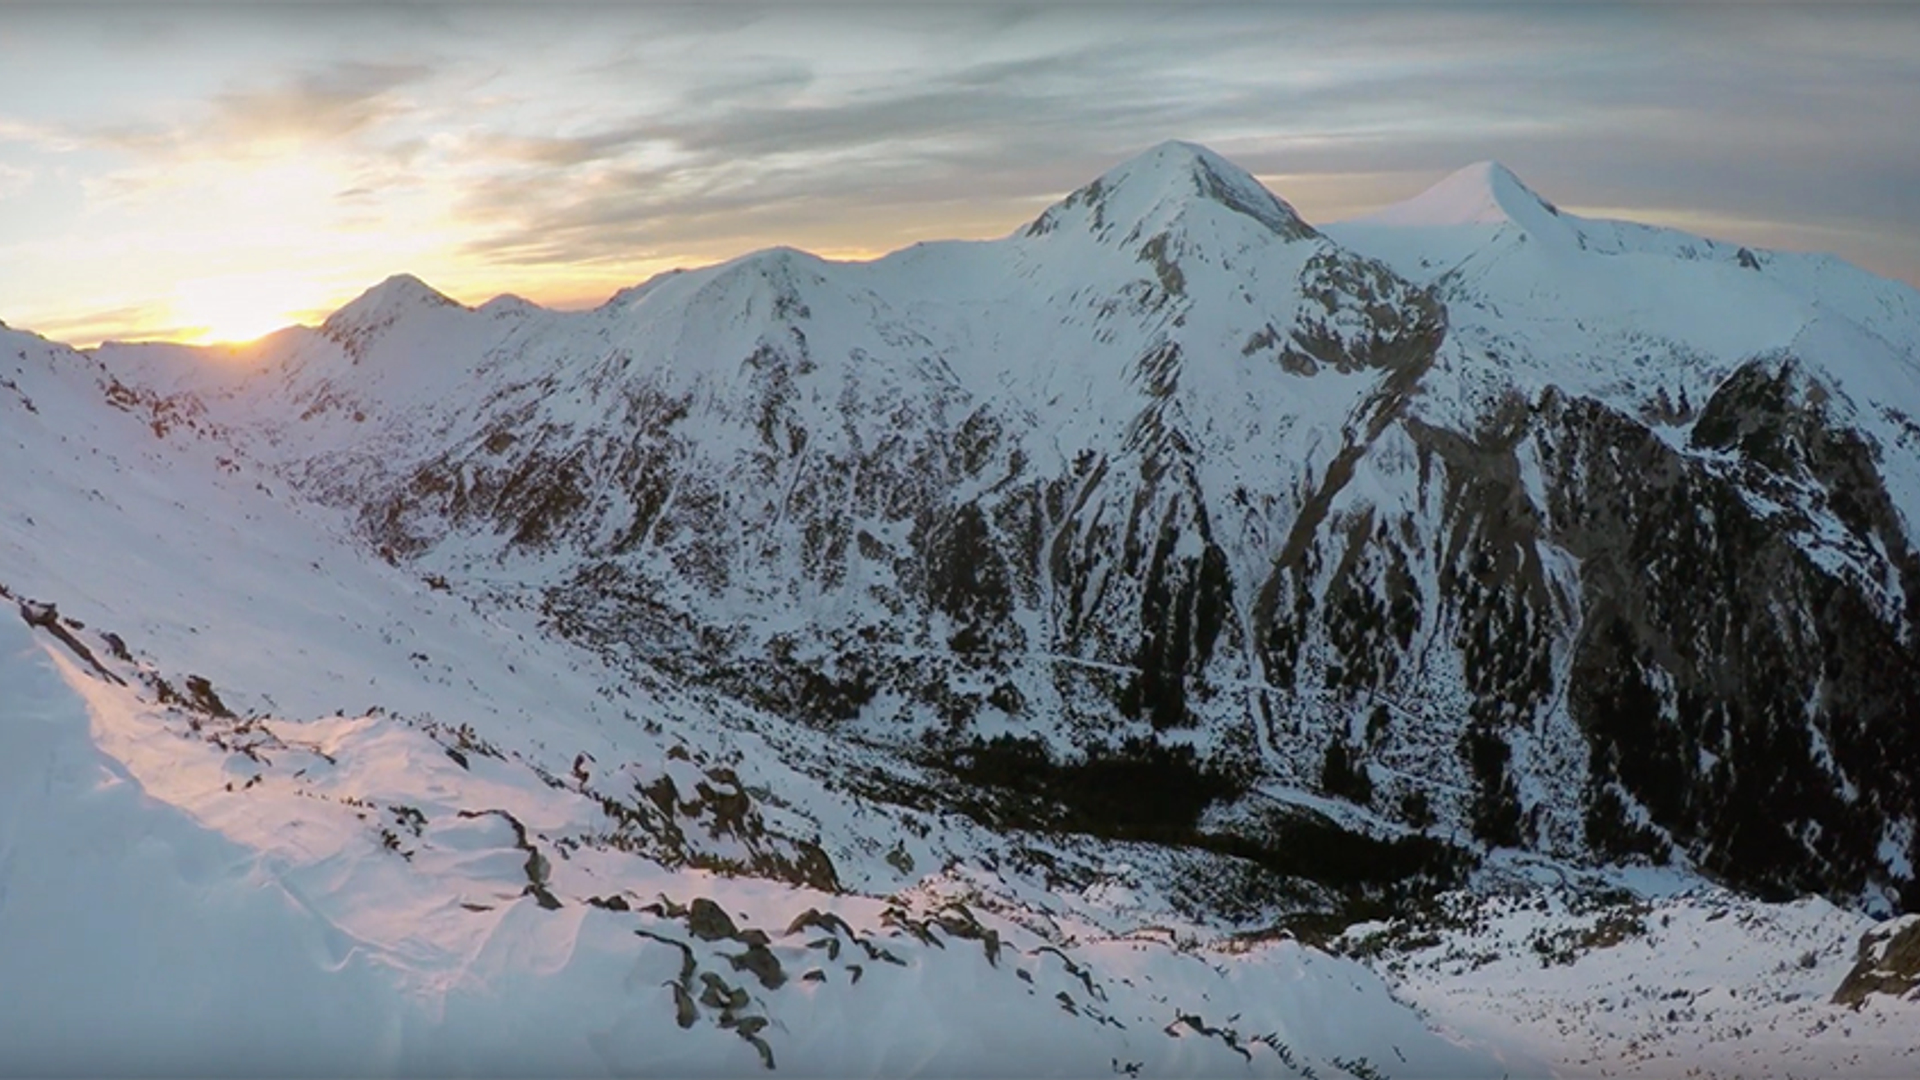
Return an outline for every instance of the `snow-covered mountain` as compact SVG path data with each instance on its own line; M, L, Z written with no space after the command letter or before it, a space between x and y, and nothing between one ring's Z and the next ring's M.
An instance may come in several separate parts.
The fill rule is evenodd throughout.
M1524 496L1484 519L1541 556L1579 600L1564 630L1566 672L1546 684L1581 730L1587 750L1585 840L1604 855L1680 847L1723 878L1771 891L1902 889L1912 908L1920 677L1913 626L1920 615L1920 560L1913 547L1920 502L1920 295L1826 257L1755 251L1644 226L1584 220L1555 209L1498 166L1472 166L1406 204L1331 230L1342 241L1433 287L1447 306L1459 381L1449 403L1430 395L1434 425L1469 437L1467 453L1507 478L1494 497ZM1535 663L1547 656L1537 630L1519 635Z
M84 353L0 328L0 473L0 578L28 624L6 632L10 768L61 782L12 788L0 828L0 964L66 957L35 930L77 896L157 889L161 926L213 896L263 947L260 979L314 990L254 995L223 979L230 941L209 939L188 983L270 1030L298 997L373 1001L318 1022L311 1058L322 1071L862 1071L1479 1073L1554 1067L1553 1054L1481 1027L1437 1038L1355 959L1228 935L1281 922L1295 932L1423 911L1436 895L1625 861L1767 897L1824 893L1817 924L1851 940L1866 916L1919 907L1920 719L1920 294L1825 258L1761 251L1558 211L1499 165L1474 166L1371 218L1316 229L1237 166L1196 145L1169 142L1113 169L1002 241L922 244L870 263L832 263L786 248L644 282L590 312L556 313L509 296L469 309L402 274L327 318L236 349L114 344ZM75 983L127 976L127 916L99 907ZM9 1036L31 1072L57 1055L54 994ZM1333 1025L1324 995L1338 984L1366 1004ZM1448 999L1391 976L1444 1019ZM1027 1056L982 1056L995 1038L1032 1047ZM130 988L108 1010L152 1008Z

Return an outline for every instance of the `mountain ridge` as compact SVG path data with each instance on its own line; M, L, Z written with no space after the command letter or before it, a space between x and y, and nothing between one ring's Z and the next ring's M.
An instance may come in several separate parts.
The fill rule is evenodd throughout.
M989 716L1070 756L1096 736L1100 708L1118 710L1119 730L1192 744L1261 771L1291 757L1276 732L1326 722L1327 702L1410 678L1450 687L1464 745L1494 740L1550 781L1538 795L1503 795L1506 774L1464 753L1434 779L1479 789L1475 821L1498 839L1582 850L1580 811L1547 791L1580 786L1582 726L1558 685L1589 640L1568 553L1547 477L1527 456L1556 452L1543 429L1505 450L1478 429L1510 413L1509 396L1559 386L1577 415L1644 417L1709 409L1717 384L1752 365L1740 352L1705 363L1677 391L1577 380L1557 361L1526 376L1480 341L1514 326L1453 298L1445 309L1379 263L1349 255L1314 231L1292 235L1216 197L1254 182L1192 144L1166 143L1116 168L1040 216L1081 213L1087 231L1027 230L1000 242L919 251L891 285L878 264L829 263L785 248L666 278L593 312L477 314L400 275L371 291L346 341L310 340L289 352L297 370L263 374L207 409L230 427L258 426L245 412L306 417L257 450L357 513L374 546L454 580L472 557L531 572L563 623L697 676L721 626L746 666L721 682L821 720L847 713L865 731L931 731L919 709ZM1793 496L1810 558L1836 561L1906 636L1900 549L1912 546L1911 465L1882 467L1897 497L1869 523L1822 525L1831 495ZM1411 731L1403 748L1325 742L1326 752L1377 764L1394 799L1411 798L1435 762ZM613 585L667 619L644 644L606 620L592 595ZM1460 611L1461 561L1476 551L1519 578ZM1111 688L1057 669L1056 655L1133 672ZM1360 544L1345 532L1366 520L1439 542ZM1467 628L1490 619L1527 646L1478 645ZM1445 462L1450 495L1439 494L1404 462ZM931 649L947 658L938 688L905 661ZM1294 758L1278 776L1313 787L1315 763ZM1100 197L1141 216L1099 226ZM581 356L569 324L595 328L595 356ZM824 635L808 646L772 626L791 623ZM1500 184L1503 172L1480 166L1453 179ZM1508 479L1471 477L1516 453ZM1519 558L1497 554L1501 536L1524 537ZM1038 346L1030 362L1003 347L1011 339ZM871 715L874 696L895 702L891 721ZM1383 637L1367 610L1396 610ZM857 613L874 600L898 623Z
M253 954L252 977L391 1001L376 1023L345 1005L315 1026L316 1061L375 1071L769 1070L995 1072L987 1048L1027 1039L1060 1071L1373 1075L1372 1061L1435 1075L1544 1070L1620 1050L1614 1002L1658 1045L1701 1054L1730 1023L1794 1032L1781 1060L1899 1062L1911 1009L1890 999L1839 1015L1820 1002L1872 918L1919 906L1920 698L1919 336L1900 290L1813 263L1659 242L1623 254L1482 235L1466 262L1435 271L1426 234L1368 255L1337 226L1295 234L1216 197L1264 205L1207 152L1160 146L1126 185L1061 200L1050 229L839 264L785 249L652 279L587 312L444 302L418 278L389 278L331 330L299 328L239 351L117 344L86 352L0 329L0 473L31 478L0 499L0 597L24 622L0 634L0 735L29 772L58 734L57 782L0 791L0 880L46 919L0 921L0 956L26 957L100 883L160 898L154 918L191 920L184 896L245 913L245 933L312 946ZM1426 1031L1494 987L1529 989L1535 967L1591 1050L1513 1034L1541 1016L1525 1003L1492 1043ZM117 955L88 958L131 1014L170 959L142 934L104 934ZM49 992L11 1031L40 1054L54 1031L96 1031L82 994ZM48 859L96 818L156 838L119 862ZM1701 974L1740 990L1740 1006L1694 1005ZM175 1043L225 1046L184 1017ZM201 965L180 986L228 986Z
M1874 277L1833 257L1738 244L1628 220L1574 217L1559 209L1501 162L1487 159L1458 168L1413 196L1358 216L1329 222L1341 244L1356 245L1364 255L1374 246L1363 233L1382 225L1395 232L1507 223L1534 234L1543 220L1616 231L1625 237L1676 237L1668 247L1693 245L1692 259L1706 253L1753 268L1786 260L1835 264L1911 295L1914 289L1894 280ZM1088 184L1067 194L1032 221L1014 230L1013 237L1045 234L1066 210L1091 206L1096 194L1142 174L1148 182L1128 188L1150 188L1147 210L1202 204L1224 205L1279 234L1319 235L1322 228L1311 225L1243 168L1200 144L1171 138L1119 163ZM665 281L687 273L698 274L788 254L830 265L859 266L869 262L832 262L796 248L776 244L704 267L668 269L641 283L619 289L593 311L624 305ZM420 298L452 299L411 273L397 272L335 310L335 316L387 294L382 286ZM500 304L495 310L517 314L527 305L546 313L556 311L512 294L501 294L480 307ZM897 260L923 247L946 243L993 244L996 240L922 242L878 257L870 262ZM1422 281L1417 258L1388 259L1400 273ZM1625 249L1618 238L1588 242L1591 250L1613 254ZM1233 206L1234 199L1273 208L1259 211ZM1136 221L1127 234L1143 232ZM144 344L140 342L114 342L109 345Z
M1696 420L1725 414L1733 379L1768 386L1766 339L1735 313L1796 279L1646 249L1717 300L1668 303L1679 316L1727 321L1662 342L1657 318L1596 293L1580 326L1561 308L1552 267L1575 256L1574 286L1618 262L1597 245L1568 246L1546 264L1485 222L1471 266L1423 288L1329 235L1305 226L1243 171L1193 144L1165 143L1109 171L1003 241L916 248L872 263L834 263L782 248L655 280L590 313L511 312L502 322L439 304L352 339L337 369L318 342L293 351L302 372L263 375L246 408L307 415L261 452L310 478L310 493L355 511L374 546L456 583L477 564L518 568L567 634L886 745L964 747L993 736L1033 740L1065 760L1126 738L1194 748L1217 766L1312 789L1353 768L1374 777L1373 827L1402 828L1422 798L1486 843L1536 845L1551 852L1700 858L1739 878L1708 838L1719 827L1661 799L1649 775L1614 776L1613 706L1567 682L1611 670L1592 625L1641 589L1622 562L1649 507L1711 489L1734 517L1774 521L1796 539L1768 556L1856 590L1895 641L1911 641L1913 494L1920 465L1849 448L1854 429L1883 455L1903 436L1872 410L1825 411L1820 397L1865 387L1853 347L1779 332L1814 377L1766 409L1817 410L1801 434L1841 457L1817 462L1699 435ZM1587 513L1564 498L1606 454L1648 454L1679 486L1644 500L1626 474L1621 515ZM1798 842L1831 889L1907 889L1898 846L1864 841L1840 864ZM1496 166L1472 166L1428 192L1450 206L1489 193L1504 211L1538 199ZM1894 788L1864 805L1806 803L1825 828L1893 809L1912 780L1899 765ZM1678 686L1728 686L1724 659L1707 659L1648 700L1685 714ZM355 371L366 356L398 371L443 355L395 398ZM1404 684L1427 687L1426 704L1398 710L1409 730L1370 718ZM1662 621L1620 631L1666 651L1681 627ZM1863 728L1900 762L1909 751L1881 718ZM1792 783L1856 785L1839 765ZM1807 883L1788 863L1769 861L1760 876ZM1623 348L1680 362L1619 364ZM1760 457L1729 470L1720 447ZM1539 206L1556 228L1589 228ZM381 286L419 299L424 283ZM1745 659L1739 679L1770 678Z

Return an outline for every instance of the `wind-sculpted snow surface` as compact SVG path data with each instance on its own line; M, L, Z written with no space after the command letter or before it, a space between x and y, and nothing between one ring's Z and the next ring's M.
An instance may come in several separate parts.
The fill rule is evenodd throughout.
M13 617L0 720L25 758L121 778L103 802L89 781L10 789L0 832L0 966L48 961L60 944L12 917L154 884L148 926L189 924L208 965L181 983L272 1030L294 993L349 1000L314 1021L317 1071L1137 1073L1417 1074L1537 1072L1565 1056L1496 1031L1471 1052L1429 1033L1360 968L1299 946L1360 918L1417 918L1446 890L1494 885L1516 849L1571 863L1660 862L1763 897L1824 893L1817 933L1857 940L1862 918L1913 906L1920 768L1919 297L1839 264L1561 213L1498 166L1475 167L1377 219L1315 229L1231 162L1174 142L1117 167L999 242L925 244L861 265L781 249L648 281L585 313L551 312L509 296L469 309L402 274L327 319L234 349L114 344L86 354L0 328L0 584ZM114 947L18 1021L25 1072L80 1044L50 1035L92 983L173 963L145 936L96 928ZM207 894L263 942L257 974L288 992L245 995L216 975L231 959L193 907ZM149 835L28 885L20 860L52 860L68 817L102 836ZM102 1016L148 1007L130 986Z

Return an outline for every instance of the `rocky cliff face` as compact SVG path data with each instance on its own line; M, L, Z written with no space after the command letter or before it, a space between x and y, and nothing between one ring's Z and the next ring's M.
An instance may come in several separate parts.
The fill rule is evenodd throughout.
M578 316L501 303L465 310L411 279L393 279L313 331L276 341L252 378L193 395L210 417L317 497L355 508L366 543L444 587L537 602L556 632L652 672L728 694L1020 797L1022 810L931 790L895 797L958 801L1004 820L1189 842L1231 835L1265 858L1287 846L1253 801L1301 789L1345 801L1345 826L1389 839L1418 832L1598 859L1686 860L1743 887L1785 893L1813 890L1913 908L1920 773L1919 427L1901 411L1920 399L1912 291L1808 259L1676 244L1671 236L1542 214L1555 233L1530 240L1509 173L1468 222L1398 221L1323 235L1238 168L1199 147L1168 143L1075 192L1016 235L993 243L923 245L870 264L835 264L785 250L659 279ZM1622 281L1672 296L1652 307L1617 303ZM1087 794L1108 781L1140 789L1140 804Z

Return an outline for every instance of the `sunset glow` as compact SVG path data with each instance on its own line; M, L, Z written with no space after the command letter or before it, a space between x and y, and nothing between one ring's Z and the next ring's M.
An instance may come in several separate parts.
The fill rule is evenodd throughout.
M1435 7L1383 8L1358 21L1298 11L1129 7L1094 20L1070 9L926 9L879 21L826 10L597 8L174 8L156 4L135 20L112 8L10 10L0 41L0 319L86 346L103 339L239 340L323 315L390 274L409 271L469 304L509 291L547 305L584 306L669 267L704 265L777 244L842 258L883 253L923 239L1004 236L1086 177L1166 137L1200 140L1255 170L1312 222L1336 221L1406 197L1470 160L1501 159L1558 202L1650 221L1711 223L1713 234L1753 246L1832 251L1877 273L1920 282L1920 205L1913 199L1910 163L1920 157L1920 22L1867 8L1612 9L1571 5L1552 13Z
M295 276L260 273L184 280L177 285L171 310L182 339L198 344L247 342L285 326L311 320L321 309L315 301L327 299L324 286Z

